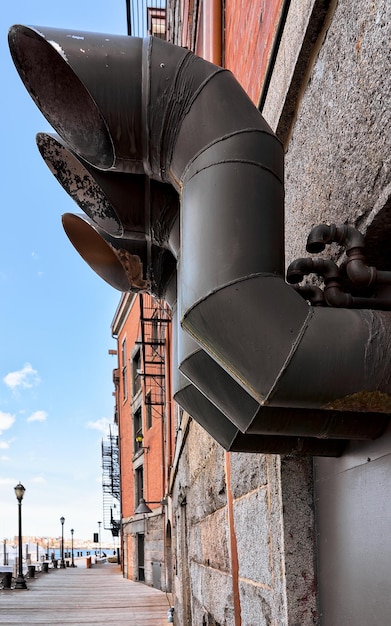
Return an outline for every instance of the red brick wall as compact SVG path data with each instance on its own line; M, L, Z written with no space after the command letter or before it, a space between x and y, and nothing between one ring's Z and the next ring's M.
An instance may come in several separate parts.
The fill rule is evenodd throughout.
M226 0L225 9L225 35L224 66L230 69L253 101L257 106L259 101L277 26L282 6L284 0L230 0Z
M129 357L137 339L139 334L139 322L140 312L139 299L135 298L132 308L122 329L118 337L118 351L120 384L118 404L120 447L121 471L121 497L122 517L130 517L134 511L134 482L132 458L134 447L133 424L132 418L131 399L131 377L129 369ZM125 336L127 344L127 368L128 396L124 401L122 379L122 343Z
M122 517L128 517L133 515L135 507L134 468L133 464L134 456L134 438L132 408L132 379L131 362L136 344L141 338L140 309L140 299L136 297L119 334L117 347L119 366L118 370L120 383L117 404L118 408L121 463L121 491ZM163 419L160 407L152 407L152 426L147 429L147 411L142 398L141 404L142 410L143 453L144 488L144 498L148 501L154 501L158 502L164 497L167 478L167 467L171 460L170 455L170 450L163 447L164 441L170 449L173 428L169 425L171 402L169 402ZM126 336L127 381L128 395L125 401L123 395L122 368L122 342ZM170 375L171 371L169 349L166 350L166 377L165 381L168 397L170 393ZM151 296L143 294L144 314L147 318L154 304ZM167 347L171 345L171 329L169 323L165 329L167 340ZM144 384L152 386L156 384L155 379L146 377ZM150 505L152 509L160 505Z

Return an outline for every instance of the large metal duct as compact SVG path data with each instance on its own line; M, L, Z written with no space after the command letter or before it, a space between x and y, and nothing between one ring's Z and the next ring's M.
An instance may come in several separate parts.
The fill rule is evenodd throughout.
M326 440L315 436L308 436L308 432L303 436L290 435L288 428L286 432L281 426L281 420L271 424L272 420L269 420L270 432L266 426L263 432L247 432L236 425L244 411L240 407L241 402L250 411L255 409L254 402L250 396L246 397L246 392L231 379L227 381L225 372L207 354L197 347L190 337L179 327L176 308L174 305L172 318L174 343L173 348L173 396L177 404L185 411L213 437L225 450L233 452L258 452L266 454L278 454L292 456L306 456L311 455L336 457L341 455L348 440L340 438ZM198 357L202 353L202 363L205 367L202 392L183 375L178 367L178 363L191 362L195 353ZM208 399L210 394L225 408L224 412ZM310 430L314 432L314 427L309 419L308 424ZM285 420L290 419L285 409L280 413L285 414ZM219 391L229 395L224 399ZM274 410L265 407L265 412Z
M180 297L179 306L182 326L206 353L261 406L353 412L388 413L390 408L391 376L387 365L391 334L391 313L383 312L310 307L284 280L283 147L230 72L202 60L190 52L154 38L143 40L125 37L16 26L10 30L9 40L14 62L26 86L42 112L72 150L97 168L137 173L171 184L181 195Z
M223 414L187 379L177 369L176 373L178 381L174 391L174 400L221 445L225 450L233 452L247 452L269 454L276 454L292 456L322 456L337 457L341 455L348 441L339 439L332 439L326 440L313 437L303 437L280 435L263 435L251 433L243 433Z
M305 409L269 406L261 405L241 386L184 331L180 329L178 341L179 366L181 371L204 396L243 433L257 435L283 435L303 437L315 437L321 439L354 439L361 440L377 438L384 430L388 422L388 417L380 413L361 414L357 412L319 409Z

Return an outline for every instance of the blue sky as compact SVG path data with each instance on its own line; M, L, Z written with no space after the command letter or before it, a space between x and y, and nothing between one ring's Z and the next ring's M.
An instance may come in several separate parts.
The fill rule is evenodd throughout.
M81 212L55 179L41 158L35 143L35 133L52 130L28 94L13 65L8 48L7 33L12 24L47 26L110 33L126 34L126 0L109 0L101 2L82 0L59 3L52 0L13 0L3 4L0 13L0 64L1 88L0 109L2 149L1 156L0 330L0 540L17 535L17 503L13 488L20 480L26 489L23 505L23 535L56 536L61 534L60 516L65 516L64 536L70 536L69 529L75 528L75 538L90 538L102 519L101 462L102 431L113 418L112 372L117 358L108 355L108 350L116 347L110 327L120 296L89 268L70 244L62 228L61 215L66 212ZM102 539L112 537L108 531L102 531Z

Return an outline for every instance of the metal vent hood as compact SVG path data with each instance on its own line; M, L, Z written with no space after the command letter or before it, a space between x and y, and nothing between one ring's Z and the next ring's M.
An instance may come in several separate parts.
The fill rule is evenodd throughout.
M378 436L386 424L390 410L391 375L387 364L391 338L391 312L310 307L284 280L284 221L283 150L281 144L231 73L199 58L191 52L155 38L145 39L14 25L9 34L10 48L17 70L34 101L62 139L70 153L88 165L89 174L95 179L94 171L141 176L173 188L180 196L180 245L178 241L178 212L155 211L152 229L149 217L151 204L143 201L145 238L178 257L178 310L182 332L196 343L177 360L191 386L186 401L190 414L200 410L194 397L199 393L241 432L254 436L276 429L282 437L277 417L284 415L287 437L303 436L303 418L315 438L368 438ZM116 207L117 199L110 198L113 210L97 224L103 230L110 224L109 235L125 239L139 209ZM238 418L227 405L227 397L242 393L249 415ZM206 362L218 382L219 395L214 392L203 373ZM156 241L153 231L161 227L165 233L162 242ZM222 431L228 426L224 419L218 428ZM177 390L182 393L186 385L182 381Z

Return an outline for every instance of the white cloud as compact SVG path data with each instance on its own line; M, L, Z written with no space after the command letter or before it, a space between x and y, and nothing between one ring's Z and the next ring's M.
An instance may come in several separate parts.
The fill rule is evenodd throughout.
M30 480L31 483L40 484L46 484L47 482L47 480L42 476L36 476Z
M16 480L12 478L8 478L0 477L0 485L15 485Z
M15 421L15 416L9 413L5 413L0 411L0 433L1 435L3 431L8 429L11 428Z
M90 421L86 424L86 428L93 429L97 430L105 434L109 434L109 427L111 423L111 421L104 417L94 421Z
M0 461L3 462L8 462L10 459L10 457L3 455L4 456L0 456Z
M48 415L45 411L41 410L39 410L34 412L28 417L26 421L29 422L41 422L46 421Z
M4 441L0 441L0 449L8 449L9 447L9 442Z
M22 369L20 370L8 373L3 379L4 383L13 391L19 387L26 388L30 388L38 384L39 384L40 380L37 371L33 369L30 363L26 363Z

